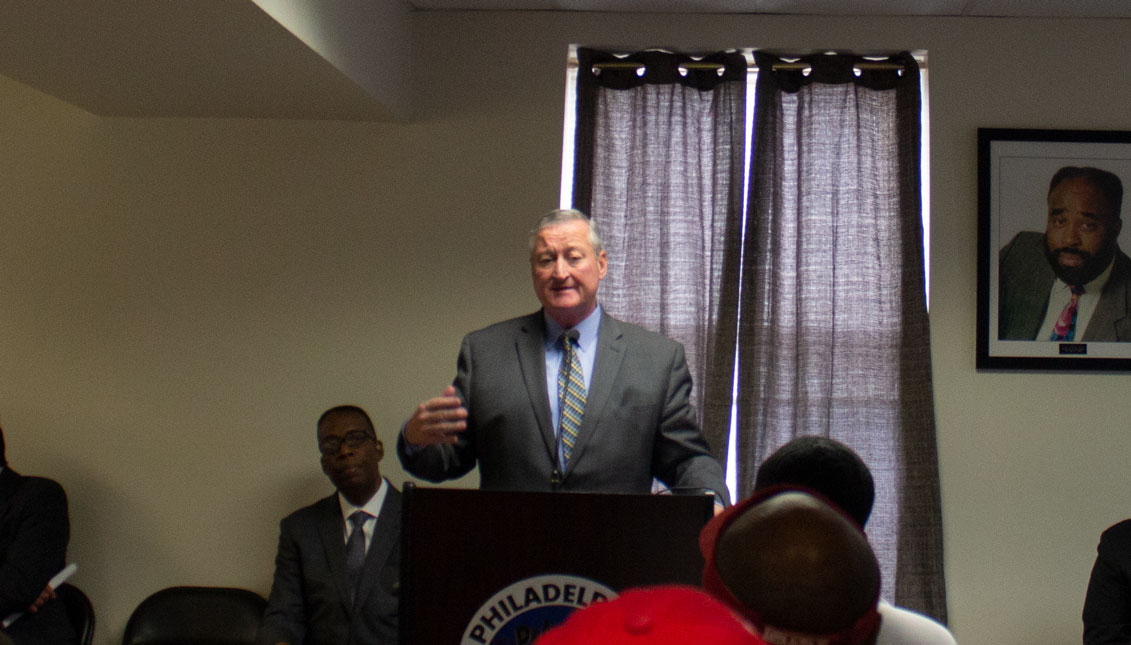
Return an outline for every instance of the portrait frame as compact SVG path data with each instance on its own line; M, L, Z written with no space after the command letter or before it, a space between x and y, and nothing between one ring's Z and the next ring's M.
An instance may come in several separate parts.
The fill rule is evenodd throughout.
M978 261L976 369L1131 371L1131 342L1061 341L1004 338L1009 334L999 327L1002 317L1016 320L1015 307L1001 307L1001 280L999 263L1003 248L1023 232L1034 231L1044 236L1047 219L1049 183L1056 171L1067 166L1100 168L1118 175L1126 191L1131 189L1131 131L1010 129L996 128L978 128ZM1131 225L1120 230L1117 241L1124 254L1131 248ZM1007 289L1017 282L1008 279Z

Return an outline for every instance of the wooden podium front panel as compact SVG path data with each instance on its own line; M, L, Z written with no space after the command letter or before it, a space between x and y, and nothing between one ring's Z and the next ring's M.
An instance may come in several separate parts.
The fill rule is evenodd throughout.
M539 575L562 574L588 578L617 592L636 586L679 583L699 586L703 563L697 544L698 534L713 512L713 499L706 495L641 495L507 492L415 487L405 486L401 573L400 642L407 645L456 645L480 608L499 591L516 582Z

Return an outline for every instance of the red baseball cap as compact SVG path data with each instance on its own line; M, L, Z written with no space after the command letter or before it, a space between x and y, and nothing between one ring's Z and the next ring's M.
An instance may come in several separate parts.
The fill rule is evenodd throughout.
M535 645L657 645L766 645L730 608L701 590L689 586L666 585L628 590L615 599L595 603L576 611L563 623L540 637Z

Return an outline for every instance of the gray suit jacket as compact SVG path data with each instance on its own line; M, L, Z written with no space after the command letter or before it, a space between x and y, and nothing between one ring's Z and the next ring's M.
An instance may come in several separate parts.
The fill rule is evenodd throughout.
M298 645L396 645L398 640L399 576L401 519L401 494L385 480L384 485L390 486L367 553L356 603L351 607L346 580L346 556L343 519L336 493L293 513L282 520L274 580L258 638L259 643L272 644L282 641Z
M537 313L505 321L467 335L462 343L454 386L469 411L468 426L457 446L432 446L407 452L402 433L398 441L398 454L407 472L433 482L460 477L479 465L481 489L507 490L649 493L654 476L673 489L708 489L727 499L724 475L701 434L689 399L692 385L682 345L663 336L603 315L598 332L598 345L593 374L574 455L556 487L551 481L556 465L557 447L546 388L543 313Z
M998 340L1034 340L1046 315L1049 294L1056 277L1044 254L1045 235L1037 232L1020 232L999 252L999 303ZM1086 329L1077 339L1081 342L1131 342L1131 259L1117 248L1114 266Z

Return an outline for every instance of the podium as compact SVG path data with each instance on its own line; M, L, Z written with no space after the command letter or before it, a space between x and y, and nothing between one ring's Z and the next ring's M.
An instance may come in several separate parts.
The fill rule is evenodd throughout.
M703 565L697 542L699 532L714 513L711 495L644 495L491 491L417 487L409 483L404 488L400 605L401 645L429 645L506 643L510 645L530 643L547 628L562 621L572 610L609 597L629 587L662 584L699 584Z

